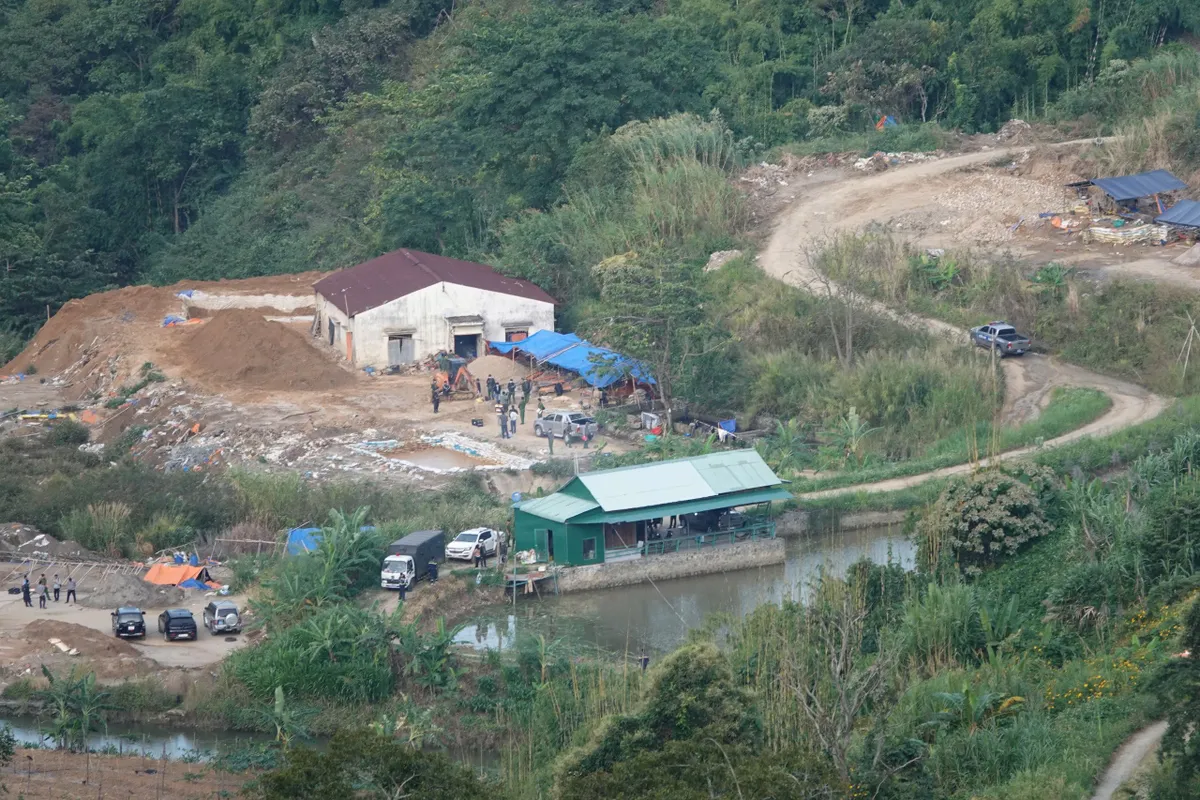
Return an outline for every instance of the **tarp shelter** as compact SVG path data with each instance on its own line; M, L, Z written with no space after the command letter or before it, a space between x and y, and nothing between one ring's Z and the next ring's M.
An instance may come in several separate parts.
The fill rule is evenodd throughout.
M1164 213L1155 219L1155 223L1185 227L1200 228L1200 202L1189 200L1181 200Z
M1094 179L1090 183L1099 188L1116 201L1121 202L1187 188L1187 184L1165 170L1155 170L1135 175Z
M144 577L145 581L158 585L182 586L187 582L195 581L200 584L199 588L209 588L209 584L212 580L205 567L186 565L164 564L153 564ZM192 586L184 588L198 588Z
M310 528L295 528L288 532L287 549L289 555L298 555L316 550L320 540L320 528Z
M654 379L646 368L638 362L606 348L595 346L573 334L564 334L542 330L519 342L489 342L490 348L504 355L515 350L541 362L578 374L591 385L598 388L605 388L630 376L640 383L654 384Z

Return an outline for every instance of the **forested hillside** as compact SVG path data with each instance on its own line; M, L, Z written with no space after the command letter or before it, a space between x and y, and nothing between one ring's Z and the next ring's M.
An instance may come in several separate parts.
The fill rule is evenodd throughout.
M453 5L438 0L6 0L0 4L0 327L17 341L68 298L131 282L251 275L337 266L398 246L493 259L538 280L571 303L595 300L602 288L580 277L579 257L612 255L612 247L572 253L561 233L570 221L541 213L591 187L579 227L621 229L608 212L626 208L639 180L631 177L629 149L611 145L605 136L630 122L690 111L729 129L718 168L725 170L780 143L865 129L880 113L972 131L993 128L1012 114L1037 115L1066 90L1088 84L1109 64L1149 53L1200 29L1200 7L1188 0L915 0L750 0L578 0L476 0ZM686 245L694 233L659 219L635 239L667 250ZM720 241L718 236L692 241L688 256Z

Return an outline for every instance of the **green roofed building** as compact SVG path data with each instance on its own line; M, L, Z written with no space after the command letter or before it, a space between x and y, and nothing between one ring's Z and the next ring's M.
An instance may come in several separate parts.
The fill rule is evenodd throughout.
M774 538L775 526L768 514L770 501L790 499L780 480L752 448L607 470L577 476L555 494L518 503L515 509L515 549L537 551L539 559L567 566L602 563L760 538Z

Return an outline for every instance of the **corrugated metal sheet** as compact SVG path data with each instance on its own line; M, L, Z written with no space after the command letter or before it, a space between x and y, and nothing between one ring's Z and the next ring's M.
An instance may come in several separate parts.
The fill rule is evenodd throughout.
M663 504L684 502L712 496L716 494L689 460L676 460L584 474L578 478L605 511L615 511Z
M763 460L757 451L752 449L739 450L716 453L694 459L692 463L714 492L719 494L780 485L782 482Z
M599 510L600 506L594 502L570 496L560 492L542 498L538 498L522 502L517 507L520 511L532 514L542 518L559 522L565 522L578 515L593 510Z
M502 275L489 266L406 249L400 249L330 275L314 284L314 289L350 317L438 283L446 282L504 294L508 294L553 304L555 300L539 287L529 282Z
M777 487L727 495L720 495L708 498L680 503L666 504L608 512L598 509L571 520L573 524L614 523L628 522L721 509L774 501L781 501L791 499L792 495L783 488Z
M1100 188L1115 200L1124 201L1187 188L1187 184L1165 170L1155 170L1134 175L1095 179L1090 182Z
M1189 200L1181 200L1164 213L1155 219L1155 223L1200 228L1200 202Z

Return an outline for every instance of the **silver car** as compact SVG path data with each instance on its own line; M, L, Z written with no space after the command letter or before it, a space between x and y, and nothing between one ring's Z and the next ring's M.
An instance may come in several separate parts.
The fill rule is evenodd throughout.
M237 605L231 601L225 600L211 601L203 610L203 623L212 635L237 633L242 631L242 622Z
M566 438L566 434L569 430L573 438L580 438L585 431L589 439L594 438L598 430L597 424L593 419L582 413L561 411L548 413L534 422L534 435L540 437L551 435L557 438Z

